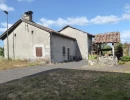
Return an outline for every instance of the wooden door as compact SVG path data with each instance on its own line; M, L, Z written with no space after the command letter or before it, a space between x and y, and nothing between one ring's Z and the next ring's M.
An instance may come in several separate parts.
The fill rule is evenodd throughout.
M36 47L36 57L42 57L42 47Z

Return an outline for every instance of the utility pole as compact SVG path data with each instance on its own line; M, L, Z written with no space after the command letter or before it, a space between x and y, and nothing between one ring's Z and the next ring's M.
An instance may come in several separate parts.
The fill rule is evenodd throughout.
M8 34L8 12L6 11L3 12L7 15L7 32L6 30L7 34L7 57L9 61L9 47Z

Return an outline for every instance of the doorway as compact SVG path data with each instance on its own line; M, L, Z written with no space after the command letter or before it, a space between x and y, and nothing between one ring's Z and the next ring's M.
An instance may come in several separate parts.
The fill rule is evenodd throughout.
M67 51L68 55L68 62L70 59L70 49L68 47Z
M36 57L42 57L42 47L36 47Z

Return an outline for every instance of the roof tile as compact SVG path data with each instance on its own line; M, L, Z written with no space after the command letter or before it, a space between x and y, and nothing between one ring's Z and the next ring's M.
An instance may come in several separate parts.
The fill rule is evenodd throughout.
M118 32L108 32L110 33L100 34L95 35L94 42L95 43L116 43L120 42L120 33Z

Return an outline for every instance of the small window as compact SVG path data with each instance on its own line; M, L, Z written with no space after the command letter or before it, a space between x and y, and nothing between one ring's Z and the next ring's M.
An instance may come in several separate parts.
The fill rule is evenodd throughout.
M42 57L42 47L36 47L36 57Z
M33 34L34 32L32 29L31 33Z
M62 52L64 57L65 55L66 51L65 53L65 47L62 47Z

